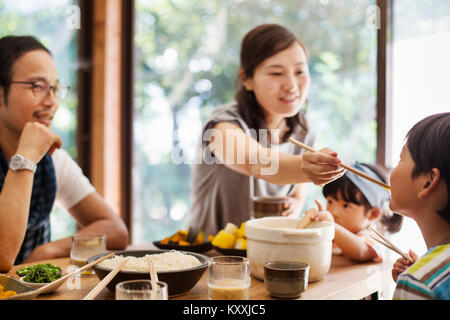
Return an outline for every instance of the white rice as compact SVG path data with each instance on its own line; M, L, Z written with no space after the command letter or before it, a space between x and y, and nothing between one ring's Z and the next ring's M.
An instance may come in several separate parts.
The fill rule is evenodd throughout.
M156 271L169 271L192 268L201 265L201 262L194 256L174 250L158 254L152 254L137 258L132 256L127 256L129 259L121 269L124 271L138 271L149 272L148 262L145 257L149 256ZM111 269L115 268L126 257L120 255L116 255L111 258L102 261L98 264L99 266Z

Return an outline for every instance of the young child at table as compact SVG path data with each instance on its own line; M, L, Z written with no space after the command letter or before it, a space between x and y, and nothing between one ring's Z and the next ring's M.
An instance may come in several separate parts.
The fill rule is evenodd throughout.
M409 255L415 263L411 265L406 259L401 258L397 260L392 269L392 275L397 284L393 299L431 299L450 300L450 206L449 202L450 178L450 113L443 113L430 116L420 121L412 127L407 135L407 140L401 152L399 162L392 172L390 180L391 184L391 199L389 205L391 209L413 219L417 222L425 241L428 251L420 258L410 250Z
M381 246L369 236L373 233L368 229L369 225L383 234L386 230L391 233L397 232L401 227L403 216L390 212L387 206L390 196L389 192L383 188L347 170L344 176L324 186L323 193L327 201L327 206L325 211L320 203L316 201L319 210L311 214L311 220L326 220L335 222L335 238L333 242L333 253L342 254L353 260L362 262L367 261L381 262L383 260ZM355 163L352 167L367 174L375 179L386 182L386 176L376 167L366 164Z

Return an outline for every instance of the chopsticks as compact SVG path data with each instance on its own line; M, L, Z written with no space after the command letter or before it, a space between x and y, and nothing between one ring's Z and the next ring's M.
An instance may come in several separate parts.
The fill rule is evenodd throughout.
M151 281L156 283L156 282L160 281L158 279L158 276L153 264L153 263L150 258L151 257L146 256L148 264L149 264L149 271L150 273Z
M383 241L371 235L370 236L370 237L378 242L383 245L399 254L405 259L409 261L410 263L414 264L414 262L410 256L403 252L391 242L380 233L371 227L369 225L368 229L375 233L378 237L380 237Z
M392 190L390 186L358 170L348 165L341 163L340 165L344 168L362 177L374 183L375 183L389 191ZM295 139L289 137L289 141L294 144L311 152L315 152L317 151L307 145Z
M111 253L100 258L78 269L42 287L36 290L37 291L37 295L44 293L52 289L54 286L59 285L60 282L64 282L68 278L74 275L84 271L92 267L102 261L108 258L109 258L115 254L113 251L112 253Z
M147 264L148 262L150 276L151 282L152 287L151 294L156 294L157 292L158 285L157 282L159 281L158 278L157 273L155 269L152 261L149 256L146 256Z
M123 265L127 262L129 258L127 257L126 257L100 282L82 299L85 300L93 300L106 286L115 276L121 269Z

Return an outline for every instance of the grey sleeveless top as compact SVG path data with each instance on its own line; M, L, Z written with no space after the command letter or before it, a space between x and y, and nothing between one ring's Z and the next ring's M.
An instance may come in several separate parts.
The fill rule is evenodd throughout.
M290 196L295 190L295 185L281 185L273 184L261 179L257 179L236 172L226 166L213 156L206 143L209 139L208 130L212 129L219 122L231 122L242 128L247 135L251 132L239 113L236 102L232 102L216 108L207 120L203 128L196 150L196 161L192 168L191 195L192 204L190 210L188 222L190 226L196 227L210 234L214 235L229 222L233 223L239 227L241 223L250 219L250 213L252 209L252 198L256 196ZM293 133L292 137L313 147L314 135L310 130L306 131L300 128ZM277 146L279 152L296 155L303 153L303 149L291 143L287 142Z

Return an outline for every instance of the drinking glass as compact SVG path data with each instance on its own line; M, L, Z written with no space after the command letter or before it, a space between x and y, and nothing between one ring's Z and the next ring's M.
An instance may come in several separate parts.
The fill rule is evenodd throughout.
M90 257L106 252L106 234L96 235L91 235L75 234L72 238L72 246L70 254L71 262L74 265L81 267L85 265ZM89 269L82 273L82 275L90 275L94 274L93 269Z
M157 281L157 287L153 288L151 280L130 280L117 283L115 290L115 296L116 300L168 300L168 287L165 282Z
M213 300L248 300L249 296L251 280L250 275L249 259L244 257L232 256L219 256L208 259L208 276L207 280L208 292L208 299Z

